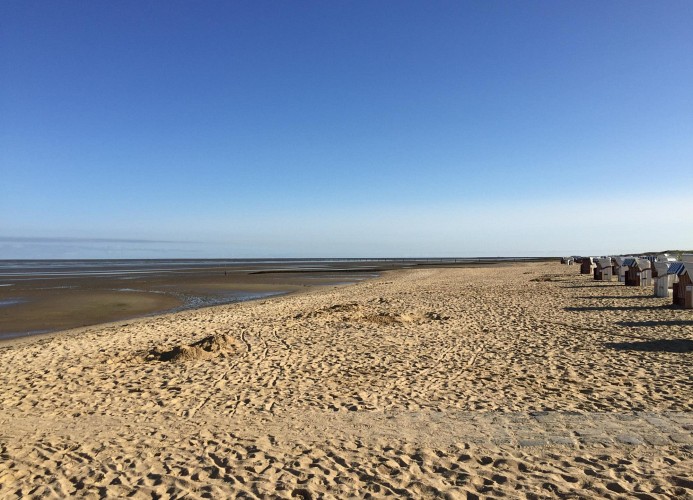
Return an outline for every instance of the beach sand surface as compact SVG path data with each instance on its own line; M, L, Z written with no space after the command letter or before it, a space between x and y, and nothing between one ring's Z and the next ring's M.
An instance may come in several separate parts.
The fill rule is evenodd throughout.
M0 344L0 498L128 497L139 498L221 498L233 496L301 498L389 497L444 498L690 498L693 493L693 311L671 308L669 299L651 297L651 290L592 280L575 266L535 263L472 268L398 270L352 286L309 289L304 293L84 328L45 338Z

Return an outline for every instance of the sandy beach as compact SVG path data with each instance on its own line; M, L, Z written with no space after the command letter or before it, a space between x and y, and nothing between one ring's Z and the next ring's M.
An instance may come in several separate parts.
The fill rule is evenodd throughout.
M671 308L669 299L651 297L651 290L592 280L575 266L529 262L485 267L397 270L355 285L309 289L303 293L83 328L48 337L0 344L0 498L128 497L139 498L222 498L226 497L335 498L357 497L468 498L690 498L693 494L693 311Z

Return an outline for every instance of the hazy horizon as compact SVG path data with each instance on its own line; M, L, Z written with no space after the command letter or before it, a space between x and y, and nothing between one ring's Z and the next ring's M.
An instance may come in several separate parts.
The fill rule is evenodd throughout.
M73 258L457 257L597 255L672 248L693 248L693 200L677 190L693 184L693 2L652 3L643 1L436 2L283 3L274 1L143 4L134 1L85 3L36 1L0 3L0 259Z

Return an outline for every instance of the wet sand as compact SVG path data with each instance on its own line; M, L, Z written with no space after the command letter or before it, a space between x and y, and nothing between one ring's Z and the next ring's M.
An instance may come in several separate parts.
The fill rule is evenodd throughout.
M11 308L7 307L0 311L5 314L0 314L0 340L24 336L31 331L35 334L67 329L91 324L102 323L168 309L172 309L181 305L181 301L173 296L143 292L131 292L127 293L104 290L79 291L75 290L62 290L58 293L33 293L23 290L21 302Z
M575 267L555 264L521 264L505 267L401 270L347 287L313 288L299 294L175 313L118 324L88 327L75 332L0 347L0 498L45 498L85 497L288 498L402 497L421 498L691 498L693 461L693 314L652 296L650 290L591 280Z

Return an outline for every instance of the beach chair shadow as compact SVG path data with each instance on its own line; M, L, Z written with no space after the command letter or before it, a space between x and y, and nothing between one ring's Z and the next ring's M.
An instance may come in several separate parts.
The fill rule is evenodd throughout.
M576 298L583 299L605 299L609 300L614 299L618 300L635 299L643 299L656 298L658 297L650 296L635 295L629 296L617 296L602 295L598 296L580 296Z
M659 321L623 321L617 322L618 325L628 327L646 327L669 326L693 326L693 320L661 320Z
M631 342L615 342L603 343L606 348L624 351L634 351L663 352L684 353L693 351L693 340L685 339L659 339L654 340Z
M581 312L594 311L630 311L653 310L659 310L670 309L673 307L669 304L662 306L663 305L653 306L592 306L570 307L565 307L564 310L569 311L577 311Z
M581 285L574 285L564 286L561 288L593 288L616 287L621 287L625 286L621 283L610 283L606 282L608 283L597 284Z

